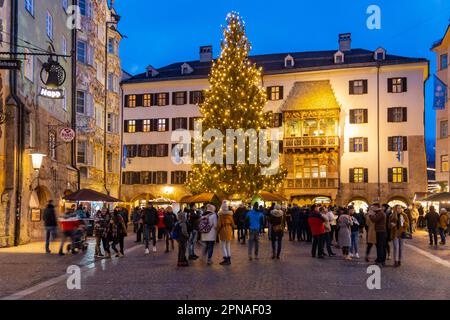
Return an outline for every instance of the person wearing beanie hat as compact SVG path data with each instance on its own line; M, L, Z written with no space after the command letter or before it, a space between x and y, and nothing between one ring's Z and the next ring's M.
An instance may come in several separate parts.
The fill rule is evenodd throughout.
M281 250L282 244L282 240L284 232L285 226L285 220L284 213L281 209L281 206L277 204L274 208L270 213L268 217L270 225L271 231L272 255L272 259L280 259Z
M226 201L223 201L219 213L218 221L217 226L217 230L221 244L223 255L223 261L219 263L222 265L231 265L231 243L234 224L233 213L229 208Z
M214 246L216 241L217 235L217 229L218 219L217 215L215 211L215 206L211 204L206 205L206 210L200 220L199 227L199 231L201 234L201 239L205 245L204 248L203 256L207 256L207 264L210 265L212 264L212 258L214 250Z

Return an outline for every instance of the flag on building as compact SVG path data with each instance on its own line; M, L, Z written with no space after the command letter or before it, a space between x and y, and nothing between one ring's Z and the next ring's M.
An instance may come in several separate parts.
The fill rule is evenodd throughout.
M434 101L433 106L434 110L441 110L445 109L446 104L447 100L447 85L440 80L435 74L434 77Z
M122 168L126 168L127 151L127 147L125 144L123 147L122 163Z

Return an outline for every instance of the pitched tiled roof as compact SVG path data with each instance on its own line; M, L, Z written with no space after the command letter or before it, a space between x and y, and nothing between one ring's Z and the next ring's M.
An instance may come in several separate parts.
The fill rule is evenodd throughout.
M339 69L366 66L374 66L378 63L382 65L403 64L421 62L428 62L423 58L412 58L386 54L386 59L380 62L375 61L373 51L362 49L353 49L345 53L344 64L334 64L334 55L337 50L329 51L316 51L306 52L267 54L250 56L250 60L258 66L263 68L263 74L271 74L288 73L314 70ZM183 75L181 73L181 66L186 62L180 62L171 64L158 69L159 75L152 77L147 77L146 73L138 74L122 82L126 83L153 82L159 81L207 78L211 67L211 62L202 62L198 61L185 61L195 70L191 73ZM294 58L295 63L294 67L288 68L284 67L284 58L289 54Z

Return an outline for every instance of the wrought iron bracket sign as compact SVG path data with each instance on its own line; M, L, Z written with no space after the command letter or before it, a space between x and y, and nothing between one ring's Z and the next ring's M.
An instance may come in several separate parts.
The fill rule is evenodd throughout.
M0 69L13 70L19 70L21 67L21 62L20 60L8 59L0 59Z
M61 89L56 89L41 87L39 93L39 95L47 98L56 99L60 99L64 98L64 91Z

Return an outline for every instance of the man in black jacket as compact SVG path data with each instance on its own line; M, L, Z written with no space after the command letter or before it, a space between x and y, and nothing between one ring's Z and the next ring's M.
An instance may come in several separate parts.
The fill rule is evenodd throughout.
M54 238L56 234L57 225L57 221L55 209L52 200L49 200L48 203L47 207L44 211L43 216L44 225L46 230L46 240L45 247L46 253L51 253L49 246L50 244L50 237Z
M145 254L149 254L149 242L150 234L151 232L153 247L153 252L156 252L156 226L158 222L158 217L157 210L152 206L154 205L150 203L143 211L144 238L145 242Z
M246 229L247 231L246 222L246 217L247 211L244 205L245 204L240 204L236 211L235 216L236 214L236 221L238 233L238 242L242 242L242 244L245 244L247 234Z

